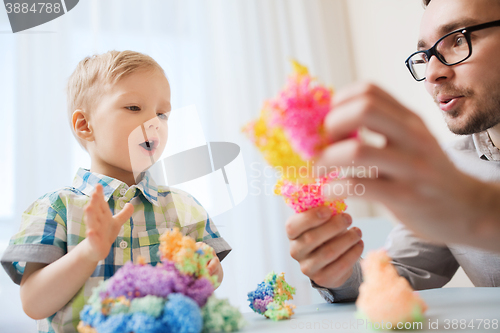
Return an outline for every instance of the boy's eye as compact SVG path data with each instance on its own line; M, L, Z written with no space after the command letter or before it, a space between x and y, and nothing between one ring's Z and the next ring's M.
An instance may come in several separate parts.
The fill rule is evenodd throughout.
M136 106L127 106L126 108L132 111L139 111L141 110L140 107Z
M169 113L157 113L157 115L160 119L164 120L168 120L169 116Z

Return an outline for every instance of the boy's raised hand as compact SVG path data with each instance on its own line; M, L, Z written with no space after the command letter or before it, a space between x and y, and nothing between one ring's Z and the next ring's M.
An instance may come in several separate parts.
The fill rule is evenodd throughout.
M133 205L128 203L124 206L123 210L113 216L109 207L104 198L102 185L98 184L95 189L90 201L86 206L84 210L84 221L87 227L86 231L88 248L87 251L88 258L94 261L98 261L106 258L109 253L111 246L115 240L122 226L132 215L134 211Z

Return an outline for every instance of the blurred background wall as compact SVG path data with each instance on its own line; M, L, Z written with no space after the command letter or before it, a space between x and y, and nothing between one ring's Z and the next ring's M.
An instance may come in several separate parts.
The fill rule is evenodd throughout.
M240 205L214 219L221 234L233 246L233 251L223 262L225 273L224 282L217 292L220 297L227 297L243 311L247 311L246 293L254 288L272 270L286 273L287 280L298 289L294 304L301 305L323 301L309 286L309 280L301 273L298 265L289 255L284 223L293 212L269 190L276 180L263 174L265 163L240 130L243 125L257 116L263 101L274 96L284 84L291 67L288 60L294 58L308 66L312 74L337 90L357 80L371 81L380 85L421 116L441 143L453 139L441 118L440 112L425 91L423 84L414 81L404 65L405 58L415 50L420 18L424 10L420 0L213 0L209 1L197 0L82 0L74 9L56 20L24 32L12 34L5 11L0 10L0 117L0 172L2 183L0 194L0 255L18 228L22 211L42 194L70 184L78 167L90 167L89 158L72 137L66 113L65 83L77 63L86 56L111 50L131 49L149 54L163 66L171 83L173 109L196 104L206 141L231 141L241 146L249 183L249 195ZM367 248L381 246L391 225L389 214L380 206L357 199L349 201L349 211L364 231ZM2 270L0 274L0 332L35 332L34 323L22 313L17 288ZM471 285L461 272L451 285L456 286Z

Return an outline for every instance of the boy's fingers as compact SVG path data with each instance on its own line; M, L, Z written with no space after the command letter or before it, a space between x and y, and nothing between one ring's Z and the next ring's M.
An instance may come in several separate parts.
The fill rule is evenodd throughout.
M102 187L101 185L97 184L95 190L94 188L94 192L91 195L91 200L98 202L97 201L97 199L100 199L100 197L102 194Z
M97 184L95 188L95 192L98 193L102 194L103 192L103 186L101 184Z
M134 207L131 203L127 203L124 207L123 210L113 216L114 221L121 227L132 215L134 211Z
M104 215L111 215L111 210L110 212L109 206L105 199L103 191L103 186L99 184L96 187L96 193L95 191L96 197L96 204L99 208L100 213Z
M105 198L101 196L97 198L96 204L98 208L100 216L104 216L108 214L111 214L110 210L108 205L104 199Z
M87 237L95 237L96 235L96 231L92 229L87 229L86 234Z
M100 196L98 192L97 192L92 193L89 203L88 204L88 205L96 217L99 216L101 216L103 212L102 209L102 200L103 202L102 196Z
M304 212L295 214L289 217L286 223L286 232L289 239L292 240L297 238L303 233L308 230L316 227L324 223L330 218L332 214L329 208L325 206L321 207L316 207Z
M220 263L218 257L213 257L208 264L207 269L208 267L209 274L212 275L216 272L217 268Z
M88 203L84 210L85 215L84 216L84 221L87 226L88 227L92 228L93 227L99 222L96 221L95 210L95 209L91 203Z
M214 257L216 256L216 252L215 252L214 248L204 242L196 242L196 244L200 244L205 247L206 246L208 246L211 250Z

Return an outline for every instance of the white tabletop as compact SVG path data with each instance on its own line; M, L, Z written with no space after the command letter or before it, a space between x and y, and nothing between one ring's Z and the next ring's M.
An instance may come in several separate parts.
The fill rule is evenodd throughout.
M425 320L422 324L422 328L415 332L500 332L500 288L442 288L418 292L428 305L428 309L425 315ZM354 303L331 304L323 303L314 305L302 306L297 308L291 320L286 320L275 322L255 313L244 313L249 325L242 331L249 332L369 332L375 332L370 329L367 322L356 317L356 308Z

